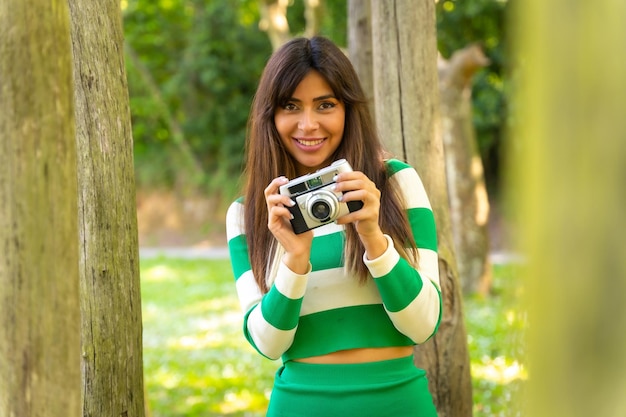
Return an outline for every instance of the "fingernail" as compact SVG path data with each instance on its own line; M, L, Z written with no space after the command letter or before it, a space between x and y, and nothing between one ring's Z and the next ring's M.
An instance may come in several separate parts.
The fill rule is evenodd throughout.
M338 177L338 175L335 175L332 180L336 182Z
M290 199L288 203L289 206L292 207L296 204L295 201L294 201Z

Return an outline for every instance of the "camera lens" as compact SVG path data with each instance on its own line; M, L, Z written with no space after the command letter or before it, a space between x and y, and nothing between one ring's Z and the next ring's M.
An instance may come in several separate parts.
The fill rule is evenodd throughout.
M312 216L321 221L325 220L329 218L331 212L331 208L327 202L322 200L318 200L312 204L311 208L311 212Z

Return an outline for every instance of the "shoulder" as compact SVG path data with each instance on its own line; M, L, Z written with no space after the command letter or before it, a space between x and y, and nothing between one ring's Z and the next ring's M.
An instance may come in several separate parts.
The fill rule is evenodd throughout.
M238 212L244 209L244 200L243 195L232 202L229 207L227 213L227 217L232 213Z
M388 178L396 180L400 182L400 185L411 185L411 183L417 181L421 186L421 180L416 170L412 166L405 162L397 159L389 159L385 160L385 164ZM405 183L408 181L408 184Z
M393 176L397 173L405 169L413 169L412 166L407 163L397 159L388 159L384 161L387 171L388 176L391 177Z
M239 198L232 202L227 211L226 216L226 227L229 241L232 237L244 233L244 201L243 197L239 197Z
M416 170L408 163L395 159L385 160L388 178L398 189L401 195L403 196L408 207L420 207L431 208L430 203L426 194L426 190L420 177Z

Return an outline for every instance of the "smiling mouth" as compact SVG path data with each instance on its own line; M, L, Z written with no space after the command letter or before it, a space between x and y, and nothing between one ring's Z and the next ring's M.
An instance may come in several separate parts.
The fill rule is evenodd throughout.
M324 139L306 140L295 138L295 139L300 145L305 146L310 146L308 147L316 146L320 144L324 141Z

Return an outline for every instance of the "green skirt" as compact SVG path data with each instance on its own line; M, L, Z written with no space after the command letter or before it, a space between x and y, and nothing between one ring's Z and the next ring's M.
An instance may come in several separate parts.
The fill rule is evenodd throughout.
M288 361L277 371L266 417L348 417L352 416L367 417L436 417L437 415L428 387L425 371L414 366L412 355L404 358L369 363L328 365L311 364Z

